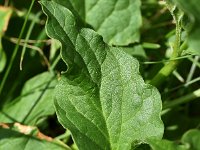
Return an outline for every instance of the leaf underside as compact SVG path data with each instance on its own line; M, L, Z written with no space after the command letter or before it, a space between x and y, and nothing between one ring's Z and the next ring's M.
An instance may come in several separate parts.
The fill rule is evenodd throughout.
M46 29L49 36L60 41L62 45L61 55L68 67L67 72L63 73L55 92L55 106L58 118L61 124L72 132L73 137L80 150L100 149L105 150L118 150L127 150L139 143L151 138L160 139L163 133L163 125L160 118L161 106L161 102L160 95L156 88L145 83L139 73L139 62L119 48L111 47L104 43L102 37L92 30L90 29L80 27L76 23L74 15L64 6L54 1L48 1L44 0L40 2L42 4L43 10L48 17Z

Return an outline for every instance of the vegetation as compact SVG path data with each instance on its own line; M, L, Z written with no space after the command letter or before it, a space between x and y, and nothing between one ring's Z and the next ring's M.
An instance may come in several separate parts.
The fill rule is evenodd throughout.
M86 0L82 1L76 0L42 0L38 1L12 0L5 0L0 7L0 130L0 149L13 150L32 149L51 150L77 150L161 150L200 150L200 132L199 127L200 123L199 100L200 95L199 82L200 65L199 61L200 49L200 7L198 0L159 0Z

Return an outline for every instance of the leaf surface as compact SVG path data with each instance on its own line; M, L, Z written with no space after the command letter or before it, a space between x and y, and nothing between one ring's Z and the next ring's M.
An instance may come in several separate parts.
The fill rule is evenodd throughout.
M56 76L48 72L47 72L40 74L27 81L24 86L20 97L16 99L12 102L3 107L3 108L0 112L0 122L12 123L13 122L22 122L23 124L27 124L31 125L35 124L37 120L44 116L51 115L55 112L53 104L53 91L57 82Z
M140 0L113 0L109 1L105 0L86 0L86 5L85 3L86 11L85 9L86 17L86 22L87 22L92 25L97 32L101 35L103 36L104 40L110 44L119 45L127 45L131 43L138 42L140 37L139 33L139 29L141 26L141 21L142 23L140 8L141 3Z
M137 144L150 138L161 139L163 132L163 125L160 118L161 106L161 102L160 95L156 88L145 83L139 73L139 62L121 49L115 47L111 47L104 43L102 37L92 30L79 27L77 24L73 14L65 7L53 1L46 1L44 0L40 2L43 6L43 10L48 17L46 29L49 36L60 41L62 45L61 55L63 59L68 66L68 70L62 76L56 89L55 100L55 106L59 121L66 128L70 129L74 139L80 150L97 149L107 150L111 149L116 150L127 150L136 144Z
M129 45L127 44L138 42L140 38L140 33L139 31L142 24L142 20L140 8L141 4L140 0L105 0L68 0L64 2L61 1L63 0L55 0L61 4L61 3L67 7L70 10L75 13L79 14L80 17L87 23L93 27L96 32L103 36L104 41L105 41L111 45ZM71 1L71 5L69 4Z
M183 136L181 140L184 144L185 143L189 144L189 149L192 150L199 150L200 148L200 130L196 129L192 129L188 131L183 135Z
M162 139L164 140L149 140L149 144L151 145L152 150L189 150L183 145L178 145L177 143L170 141L166 140Z

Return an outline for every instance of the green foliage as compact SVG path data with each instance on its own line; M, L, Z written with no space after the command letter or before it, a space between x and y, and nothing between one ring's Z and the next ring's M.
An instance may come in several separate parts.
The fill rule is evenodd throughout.
M174 0L175 4L176 3L184 12L185 10L186 16L187 14L190 20L190 24L192 24L187 28L185 29L189 32L188 37L188 47L189 45L188 51L192 53L194 53L200 55L200 49L199 51L200 43L199 45L200 41L199 39L200 35L200 28L199 30L200 22L200 16L199 18L200 12L200 8L198 4L198 0L191 0L188 4L188 1L186 0Z
M14 125L17 126L13 129L8 129L0 128L0 147L1 149L14 150L12 149L21 150L33 150L37 148L37 150L46 150L50 149L63 150L70 150L70 148L63 146L62 145L51 140L50 141L42 139L42 135L38 136L38 130L35 128L29 127L25 128L28 129L22 132L27 132L24 134L19 132L20 128L19 124L18 126ZM22 128L21 130L23 130Z
M194 129L187 131L182 137L181 141L180 143L176 142L177 143L165 140L150 140L149 142L153 150L196 150L200 149L200 131L196 129Z
M199 101L200 95L199 81L200 67L199 59L200 27L200 7L198 0L166 0L162 1L152 0L43 0L39 1L42 7L34 0L30 1L24 0L6 0L0 2L0 128L0 149L17 150L27 149L58 150L152 150L200 150L199 111L200 105Z
M12 13L12 9L10 8L6 8L0 7L0 19L1 17L0 26L0 72L2 72L5 67L6 63L6 55L3 49L2 44L2 37L4 33L7 29L8 24L10 17Z
M62 77L60 82L56 88L56 98L55 105L58 118L63 126L71 131L74 139L80 149L129 149L139 142L144 141L148 138L162 138L163 126L160 119L160 113L161 109L160 96L157 90L152 86L145 84L139 73L138 62L120 49L109 46L105 44L100 36L92 30L83 28L78 30L74 17L70 11L61 5L52 1L41 1L44 12L48 15L47 28L47 32L50 37L57 39L62 43L62 50L61 55L63 59L67 64L74 64L71 66L69 65L68 71ZM66 22L61 18L68 18ZM90 143L90 145L86 145L85 143Z
M182 145L178 145L177 143L171 141L165 140L153 140L149 141L150 144L152 149L155 150L187 150L187 149L186 147Z
M182 142L188 144L189 149L193 150L197 150L200 149L200 130L194 129L192 130L190 130L184 134L182 138Z
M127 0L123 1L117 0L112 1L102 0L87 0L79 1L69 0L72 4L73 7L85 22L92 26L99 34L103 36L104 40L105 41L111 45L127 45L131 43L138 42L140 37L139 30L141 26L142 22L141 14L140 10L141 2L140 0L133 0L131 1ZM66 7L72 11L73 11L70 7Z
M27 81L22 90L22 92L20 96L11 102L6 104L0 112L0 120L3 122L11 123L16 122L22 122L23 124L34 125L38 119L40 119L45 116L53 114L55 112L53 106L53 94L54 94L53 90L55 86L57 83L56 79L54 75L48 72L44 72L44 73L38 75Z

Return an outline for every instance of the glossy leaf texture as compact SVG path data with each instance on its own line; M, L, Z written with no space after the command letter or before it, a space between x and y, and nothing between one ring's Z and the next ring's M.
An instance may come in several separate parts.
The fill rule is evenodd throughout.
M145 84L139 72L139 62L119 48L109 46L105 43L100 35L90 29L80 27L80 24L77 25L76 19L71 11L62 5L54 1L48 1L44 0L39 2L42 4L44 13L48 16L46 27L47 33L51 38L54 38L60 41L62 45L61 55L63 59L68 66L68 70L62 75L58 85L56 87L55 102L55 106L58 118L60 122L63 126L71 131L74 140L80 150L96 149L109 150L127 150L139 143L144 142L148 139L158 139L162 138L163 130L163 124L160 117L161 107L161 101L159 92L151 85Z
M69 148L63 144L59 143L55 141L51 138L44 135L37 130L37 128L33 128L29 126L23 126L19 124L15 124L11 127L13 128L8 128L7 125L2 125L7 127L3 127L5 128L0 127L0 149L3 150L36 150L34 149L41 150L70 150L70 148Z
M140 33L139 31L142 24L142 19L140 7L141 7L141 1L139 0L104 0L68 0L64 2L61 1L63 0L55 0L58 2L63 4L71 11L77 11L74 13L79 14L79 15L82 19L84 21L91 26L93 27L96 32L103 36L104 41L105 41L111 45L129 45L127 44L138 42L140 38Z
M49 72L45 72L45 73L40 74L27 81L24 87L23 88L21 95L13 101L4 106L0 111L0 122L12 123L15 122L20 122L24 124L34 125L40 118L48 116L46 115L51 115L55 113L53 101L53 91L57 82L55 75L54 75Z
M199 51L200 43L200 27L199 29L200 23L200 8L199 1L197 0L189 0L191 1L185 0L174 0L174 1L177 5L178 6L188 15L187 19L183 20L183 22L189 22L186 24L189 24L186 29L188 32L188 47L189 45L188 51L191 53L195 54L200 55L200 49Z

